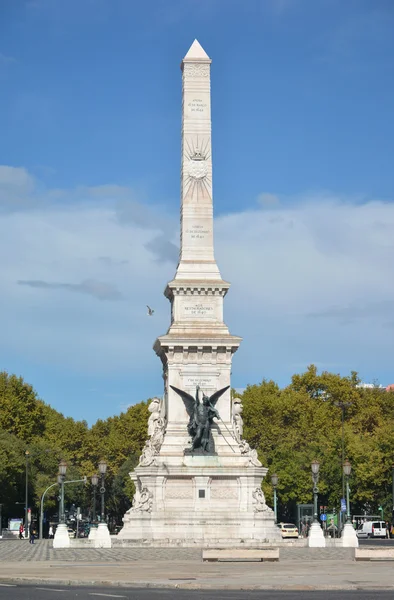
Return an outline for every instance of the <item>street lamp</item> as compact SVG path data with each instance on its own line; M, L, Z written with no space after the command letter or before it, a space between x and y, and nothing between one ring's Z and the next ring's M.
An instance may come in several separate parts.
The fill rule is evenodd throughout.
M346 509L347 507L346 523L350 523L351 521L350 515L349 494L349 477L351 473L351 464L347 458L346 460L343 464L343 472L346 478Z
M104 522L105 520L104 499L105 489L104 485L105 475L107 468L107 463L106 461L102 459L99 463L98 467L101 475L101 485L100 489L101 499L101 511L100 522Z
M320 463L316 459L311 463L312 475L313 486L314 508L314 512L313 521L314 523L318 523L317 505L317 501L318 489L317 485L319 478L319 473Z
M64 503L64 484L65 476L67 469L67 463L62 459L59 465L58 483L61 487L60 500L60 505L59 524L65 524Z
M28 536L28 526L29 528L28 519L28 462L30 454L30 453L27 449L25 452L26 465L25 482L25 538L29 537Z
M341 409L341 419L342 431L341 435L342 439L342 466L344 463L345 459L344 436L344 426L345 410L352 405L352 402L337 401L333 404ZM345 496L345 479L344 472L342 472L342 498L346 497ZM342 511L339 515L342 523Z
M99 478L97 474L95 474L91 477L91 481L93 488L93 505L92 518L92 522L95 522L96 518L96 490L98 483Z
M273 474L271 477L271 482L273 486L274 494L274 506L275 524L277 521L277 492L276 490L278 483L279 478L278 478L277 474Z
M392 522L394 525L394 463L392 466Z

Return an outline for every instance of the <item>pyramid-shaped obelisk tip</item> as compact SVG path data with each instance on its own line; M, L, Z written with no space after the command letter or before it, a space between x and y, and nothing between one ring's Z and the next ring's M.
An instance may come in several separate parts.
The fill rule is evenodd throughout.
M211 62L211 60L204 50L200 44L197 39L195 39L183 60L183 61L188 62Z

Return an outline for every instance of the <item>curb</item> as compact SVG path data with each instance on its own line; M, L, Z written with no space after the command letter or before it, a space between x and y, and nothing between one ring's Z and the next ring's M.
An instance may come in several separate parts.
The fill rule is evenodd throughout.
M381 585L377 586L364 584L334 585L307 585L303 584L285 585L239 585L217 584L181 583L134 581L114 581L95 579L90 580L66 579L58 579L23 577L0 577L0 583L10 584L33 585L58 585L66 587L77 586L83 587L96 586L123 588L148 589L166 589L211 590L234 590L243 591L264 590L287 591L325 591L356 590L385 591L394 590L394 585Z

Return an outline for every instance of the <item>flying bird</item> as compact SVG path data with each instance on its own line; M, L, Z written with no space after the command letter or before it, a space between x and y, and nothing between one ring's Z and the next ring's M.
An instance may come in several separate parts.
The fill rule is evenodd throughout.
M151 308L147 305L146 305L148 310L147 314L148 316L152 316L154 313L154 309Z

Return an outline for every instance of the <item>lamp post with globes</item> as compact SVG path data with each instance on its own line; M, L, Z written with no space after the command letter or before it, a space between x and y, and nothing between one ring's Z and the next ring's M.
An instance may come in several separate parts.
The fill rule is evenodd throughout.
M62 459L59 465L58 483L61 487L60 492L60 501L59 520L59 524L65 524L64 498L64 482L67 469L67 463Z
M315 459L311 464L313 487L314 512L313 517L313 521L309 531L308 540L308 547L325 547L326 543L321 526L318 519L317 502L318 494L318 489L317 485L319 480L319 473L320 465L319 461Z
M58 525L56 529L53 544L53 548L65 548L70 546L70 540L68 534L67 526L65 522L64 497L64 489L65 477L67 469L67 463L62 459L59 465L59 473L57 478L57 482L60 487L59 521Z
M392 464L392 523L394 526L394 464Z
M101 499L101 509L100 522L105 522L105 504L104 500L105 494L105 489L104 484L105 480L105 476L107 468L107 464L105 460L101 460L98 465L101 477L101 485L100 489Z
M105 481L105 476L107 469L107 462L102 459L98 466L101 478L100 495L101 493L101 509L100 522L98 526L96 534L94 536L94 544L96 548L110 548L112 545L110 535L107 524L105 521L105 506L104 502L105 496L105 489L104 485Z
M28 509L28 476L29 458L30 454L29 450L26 450L25 453L26 466L25 473L25 538L27 538L29 533Z
M95 474L91 477L91 481L93 488L93 502L92 519L93 524L96 520L96 491L99 479L97 474Z
M343 464L343 472L346 478L346 506L347 510L346 519L346 523L350 523L351 521L350 509L349 496L349 477L351 473L351 464L347 458L346 460Z
M319 478L319 473L320 465L319 461L315 460L314 460L311 465L312 472L313 488L314 510L313 521L314 523L318 523L317 501L318 489L317 485Z
M353 526L351 521L350 504L349 498L350 494L349 485L349 479L352 469L350 461L347 458L343 463L343 474L346 479L346 521L342 530L341 540L343 547L358 547L358 540L356 532Z
M273 486L274 496L274 508L275 524L277 521L277 490L276 490L278 483L278 479L279 479L277 474L273 474L271 477L271 482Z

